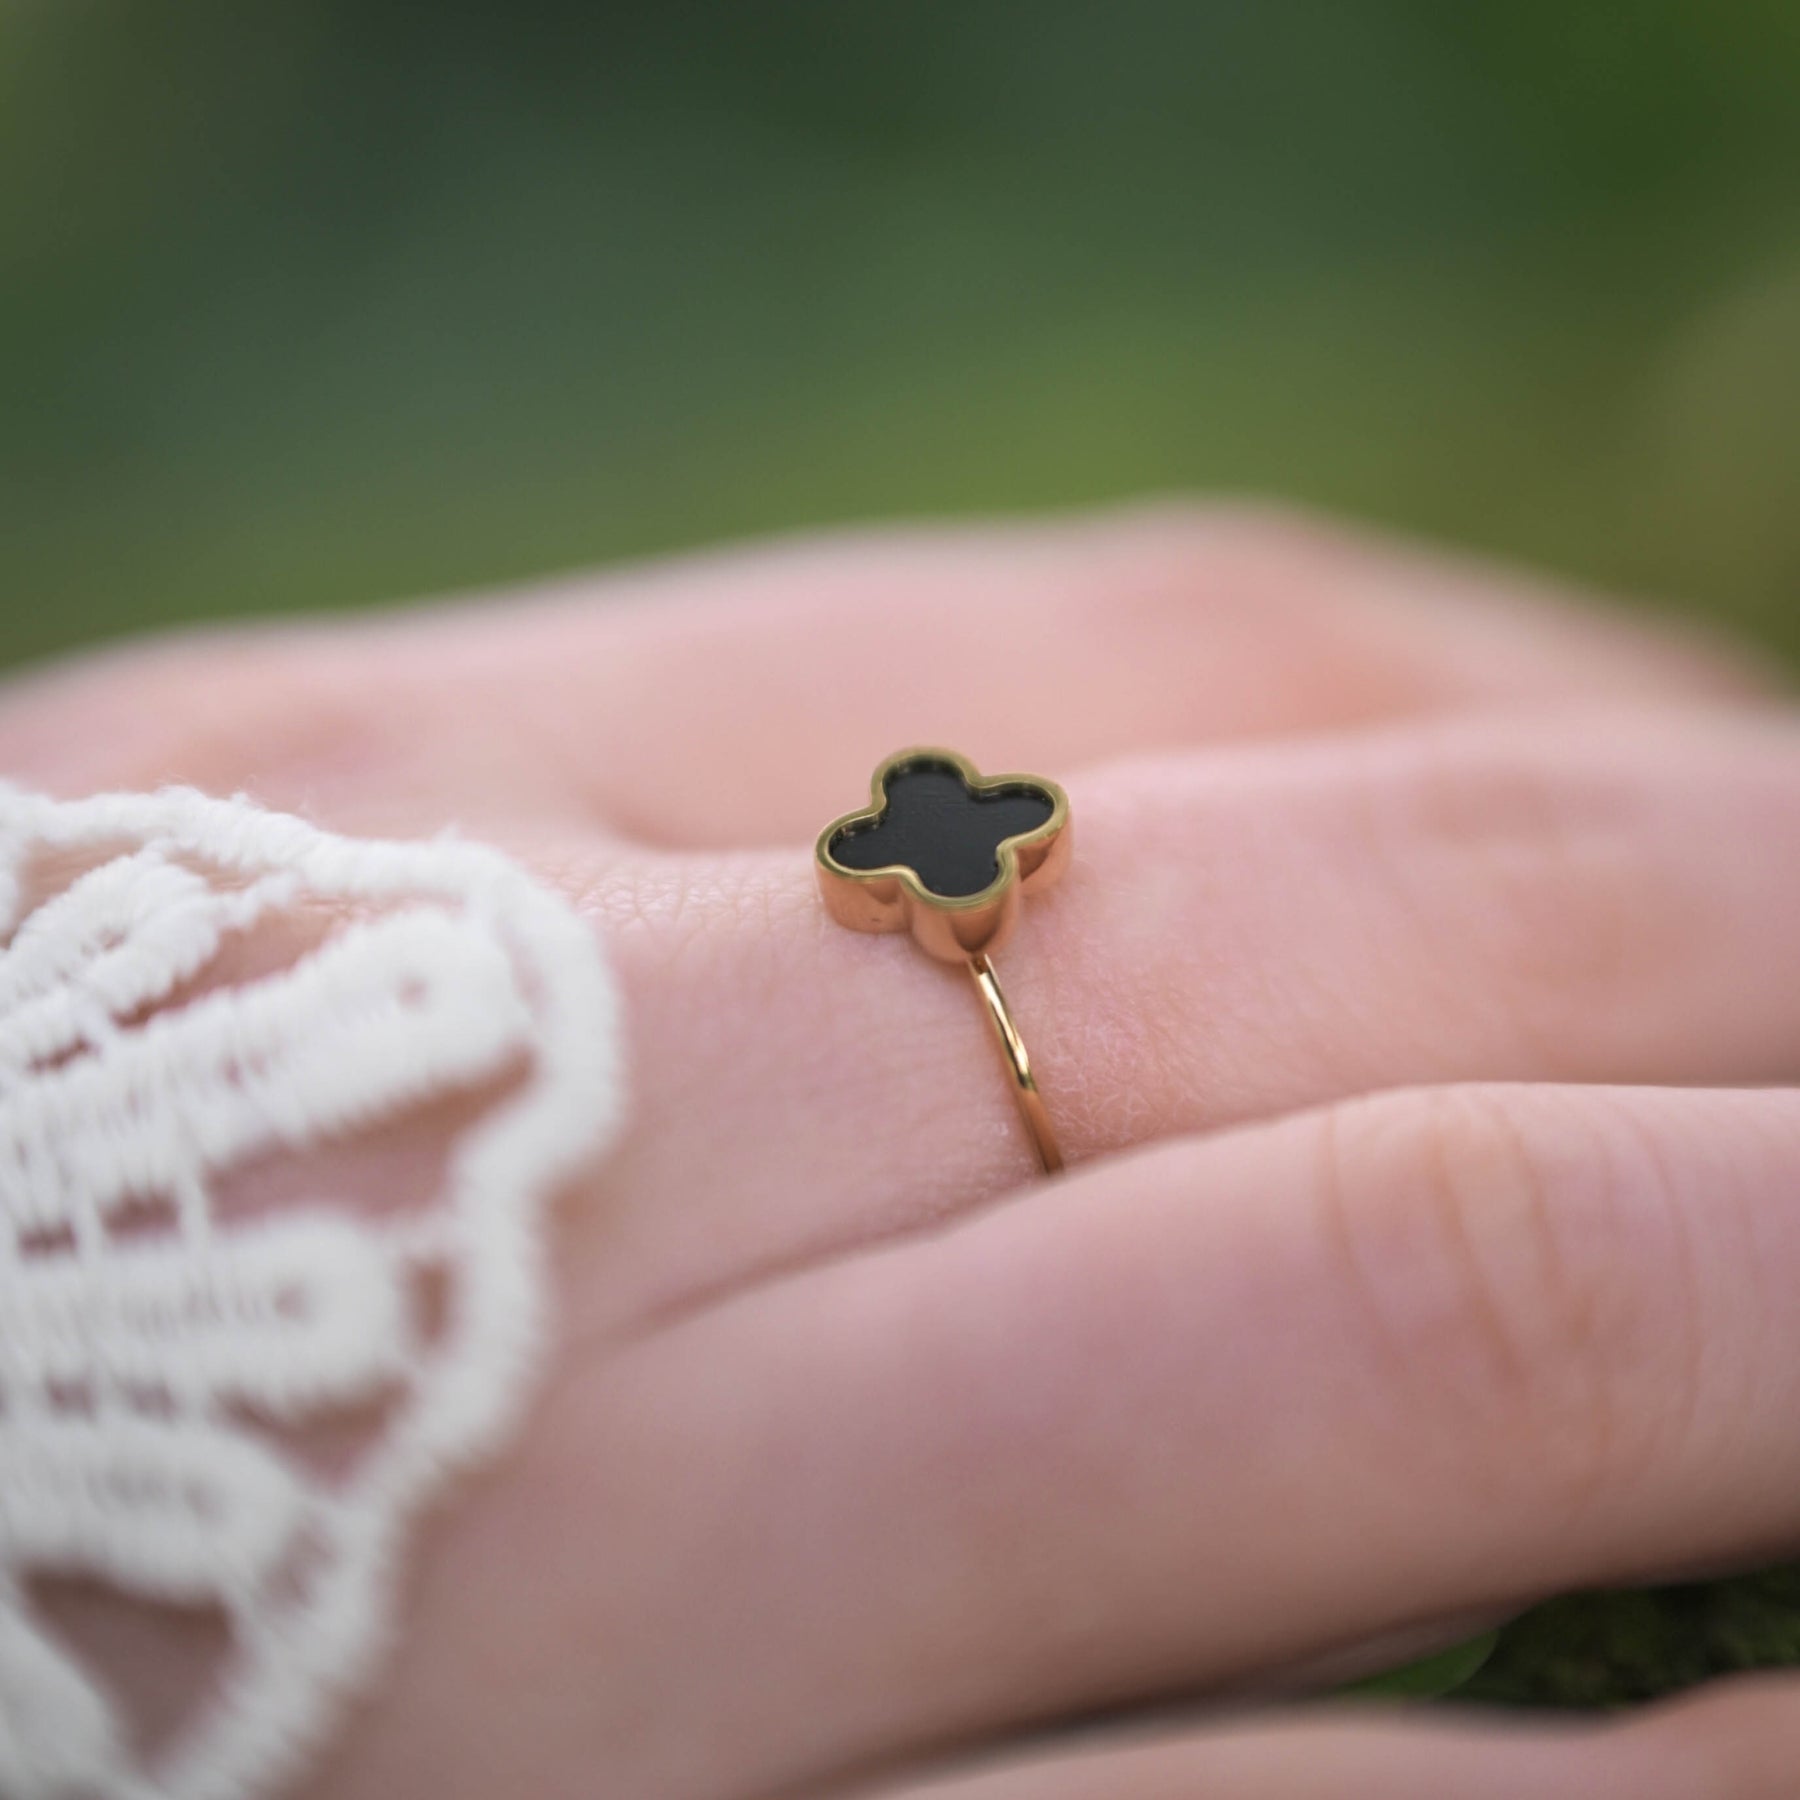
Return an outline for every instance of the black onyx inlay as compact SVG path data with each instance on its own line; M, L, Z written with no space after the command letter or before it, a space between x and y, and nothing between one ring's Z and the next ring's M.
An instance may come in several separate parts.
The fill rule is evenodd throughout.
M903 764L886 777L884 809L877 819L840 830L828 842L829 855L844 868L868 871L897 864L911 867L927 891L945 898L969 897L987 888L998 877L998 849L1006 839L1036 830L1050 819L1055 806L1048 792L1026 783L1013 783L983 791L971 791L958 770L947 764L925 761Z

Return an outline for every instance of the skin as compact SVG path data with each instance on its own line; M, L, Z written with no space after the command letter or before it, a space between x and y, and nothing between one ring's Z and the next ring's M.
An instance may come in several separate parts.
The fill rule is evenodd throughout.
M636 1104L625 1142L565 1200L558 1226L562 1350L516 1445L420 1533L393 1665L308 1790L338 1800L617 1795L624 1800L1211 1800L1756 1797L1790 1792L1800 1700L1784 1680L1744 1682L1614 1724L1574 1726L1242 1699L1387 1660L1563 1588L1771 1558L1799 1538L1800 1004L1783 975L1800 878L1800 727L1734 653L1482 570L1267 514L1164 511L1050 526L820 540L354 623L238 631L121 650L16 684L0 701L0 768L58 794L176 780L253 795L348 831L463 830L504 843L568 896L605 940L628 996ZM1063 781L1076 818L1076 861L1000 959L1072 1169L1039 1184L967 982L900 939L856 937L822 918L806 846L889 749L927 740ZM134 1638L113 1659L168 1660Z

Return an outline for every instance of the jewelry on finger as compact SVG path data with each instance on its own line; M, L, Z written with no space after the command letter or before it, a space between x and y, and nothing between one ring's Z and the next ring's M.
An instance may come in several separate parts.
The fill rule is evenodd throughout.
M816 872L825 907L838 924L864 932L908 931L933 958L968 969L995 1031L1020 1113L1043 1171L1054 1174L1062 1167L1061 1151L1020 1034L990 959L1016 926L1024 893L1045 889L1060 876L1072 852L1068 799L1057 783L1020 773L983 778L967 758L952 750L926 746L895 752L872 775L870 805L835 819L820 833L815 850Z

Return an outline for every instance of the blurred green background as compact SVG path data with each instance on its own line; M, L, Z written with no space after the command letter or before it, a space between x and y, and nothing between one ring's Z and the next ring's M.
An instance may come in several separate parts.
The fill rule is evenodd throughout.
M1050 508L1150 490L1274 492L1512 555L1721 617L1800 651L1800 8L1791 0L1638 0L1629 5L1439 0L913 0L908 4L393 4L390 0L134 5L98 0L0 0L0 662L175 618L362 603L764 530L875 515Z
M1149 491L1268 491L1537 562L1667 605L1696 608L1800 654L1800 8L1793 0L1459 1L1455 0L913 0L908 4L566 5L0 0L0 664L174 619L366 603L754 532L881 515L1053 508ZM1599 1703L1657 1693L1718 1669L1800 1659L1800 1577L1788 1573L1638 1597L1560 1601L1424 1677L1494 1698Z

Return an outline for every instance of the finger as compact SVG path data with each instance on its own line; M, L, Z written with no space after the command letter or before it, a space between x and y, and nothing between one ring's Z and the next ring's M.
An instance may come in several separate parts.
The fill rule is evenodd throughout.
M766 1652L748 1672L741 1634L724 1622L688 1673L729 1691L732 1720L816 1718L816 1771L1204 1687L1417 1620L1521 1603L1547 1592L1640 1579L1694 1560L1765 1557L1800 1532L1800 1208L1800 1093L1504 1087L1414 1091L1109 1161L950 1231L776 1283L654 1340L654 1429L634 1413L623 1454L662 1467L683 1440L707 1471L706 1491L663 1511L681 1567L705 1569L708 1617L753 1622ZM728 1568L711 1548L718 1493L732 1494L732 1540L762 1547ZM629 1583L612 1631L649 1631L643 1583ZM593 1442L602 1425L571 1412L558 1423L568 1442ZM734 1370L732 1418L719 1419L719 1369Z
M1800 1278L1800 1094L1510 1087L1406 1093L1106 1162L944 1233L800 1274L702 1312L563 1386L541 1418L522 1478L580 1530L537 1530L527 1568L497 1522L446 1550L419 1604L426 1646L483 1640L498 1663L542 1672L538 1712L605 1748L612 1769L661 1771L671 1795L790 1789L1036 1724L1193 1692L1404 1626L1708 1559L1764 1557L1800 1530L1800 1358L1792 1347ZM556 1645L632 1643L634 1666L603 1689L565 1675ZM530 1749L525 1720L494 1737L494 1768ZM408 1685L429 1694L432 1655L421 1649Z
M164 651L123 655L15 690L0 713L0 767L63 791L180 781L258 796L363 828L459 818L495 830L560 818L599 819L650 843L723 845L808 839L882 756L906 742L950 741L988 765L1061 771L1124 752L1480 705L1739 697L1762 686L1739 659L1682 634L1548 598L1523 580L1263 514L1168 510L1052 526L870 533L680 563L348 626L215 635Z
M1791 1075L1800 1061L1800 996L1777 978L1800 885L1800 734L1785 723L1726 726L1621 718L1553 731L1507 723L1465 724L1133 763L1072 784L1077 854L1064 884L1031 905L1000 969L1065 1149L1076 1162L1157 1138L1244 1122L1382 1088L1468 1079L1751 1083ZM984 1015L962 972L929 962L904 938L866 938L823 921L805 856L659 862L601 878L588 897L629 987L642 1109L619 1159L619 1199L599 1225L609 1266L633 1271L608 1297L646 1310L950 1214L1016 1185L1032 1165Z
M857 1793L859 1800L1048 1800L1385 1800L1697 1800L1785 1800L1793 1791L1793 1766L1800 1749L1800 1695L1787 1679L1736 1682L1616 1724L1559 1723L1436 1712L1334 1709L1299 1718L1276 1716L1231 1728L1108 1741L997 1762L969 1774Z

